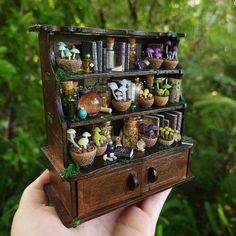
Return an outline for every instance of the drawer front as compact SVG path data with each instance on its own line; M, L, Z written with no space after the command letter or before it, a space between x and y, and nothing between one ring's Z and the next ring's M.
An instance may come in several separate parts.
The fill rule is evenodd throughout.
M154 189L158 187L166 185L174 183L185 179L187 174L188 164L189 153L189 149L185 149L174 153L161 156L154 157L149 160L146 161L144 165L143 172L143 192L146 192Z
M105 172L101 175L93 176L83 180L78 181L78 216L81 217L86 216L93 212L97 210L102 210L102 208L107 207L114 204L140 195L141 193L142 169L142 164L137 164L130 167L125 165L121 168L110 171Z

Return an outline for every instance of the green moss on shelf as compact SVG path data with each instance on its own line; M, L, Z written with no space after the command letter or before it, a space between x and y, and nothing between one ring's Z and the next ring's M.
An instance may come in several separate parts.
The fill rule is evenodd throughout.
M77 219L79 218L74 218L72 221L72 225L75 227L80 225L82 223L81 220Z
M61 176L63 179L67 179L77 175L79 172L80 174L80 166L76 163L72 162L68 165L69 166L65 168L60 171Z

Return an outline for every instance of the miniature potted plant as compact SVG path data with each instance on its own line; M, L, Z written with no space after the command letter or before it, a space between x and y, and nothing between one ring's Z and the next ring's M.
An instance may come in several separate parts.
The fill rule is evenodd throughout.
M93 130L92 139L96 146L97 147L96 156L102 156L105 152L107 148L107 138L103 135L101 135L101 129L99 127L95 127Z
M114 109L120 112L124 112L128 110L131 104L131 99L128 99L127 96L127 84L125 81L127 80L123 80L123 82L119 88L117 84L117 83L114 82L108 83L108 86L111 88L113 96L112 103L112 107L113 105Z
M156 95L154 95L154 101L155 105L160 106L165 106L169 100L170 90L172 86L171 85L167 83L168 79L157 79L156 82Z
M58 42L57 47L58 45L58 51L60 52L60 56L57 59L57 64L65 70L65 71L74 72L74 73L79 72L82 64L82 62L79 55L80 53L80 52L73 44L71 49L67 48L66 44L63 42Z
M137 100L139 106L146 109L150 108L153 104L154 103L154 99L153 94L152 95L149 91L149 89L145 89L144 91L142 90L139 91L139 94Z
M159 133L158 142L159 143L163 145L169 146L173 144L174 142L174 130L167 126L163 128L162 127L159 129Z
M153 48L147 48L146 51L150 65L149 66L153 69L159 69L163 62L161 50L160 48L151 49Z
M166 69L175 69L178 64L178 50L177 46L172 47L171 42L172 41L167 41L165 46L166 54L166 58L164 60L163 64Z
M158 138L157 133L157 126L152 124L148 125L149 124L142 123L139 127L139 138L143 140L145 143L147 148L148 147L153 147L156 143Z
M94 143L90 140L91 138L91 134L87 132L84 132L76 145L75 146L75 141L70 143L72 143L72 144L70 148L70 154L72 159L81 166L84 167L89 165L93 163L96 155L97 149ZM75 129L72 135L73 135L74 138L76 133ZM71 137L67 140L71 141ZM69 129L72 130L74 129Z

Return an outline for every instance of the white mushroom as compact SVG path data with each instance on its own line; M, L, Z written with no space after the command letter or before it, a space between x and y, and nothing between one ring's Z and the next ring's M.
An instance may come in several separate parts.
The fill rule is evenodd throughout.
M116 100L121 101L123 97L123 95L121 91L117 91L116 93L115 91L116 96Z
M124 101L128 100L127 99L127 97L126 93L128 89L127 89L126 85L122 85L118 90L122 92L122 96Z
M69 49L66 48L65 53L65 57L68 57L69 61L71 58L72 54Z
M89 142L89 139L85 137L83 137L79 139L78 144L84 147L84 149L87 149L87 146Z
M91 137L91 134L88 132L84 132L82 135L82 136L87 138Z
M63 52L67 49L66 48L62 43L61 45L59 45L58 49L61 53L61 58L64 58L65 57L65 53Z
M79 147L76 143L74 139L76 136L76 131L73 129L68 129L67 132L67 137L70 142L76 147L79 148Z
M76 54L80 54L80 51L76 48L75 47L73 48L69 51L73 54L72 58L74 61Z
M118 100L115 93L115 90L119 89L118 88L117 84L114 82L110 82L112 83L108 83L108 87L112 90L112 93L116 101L117 100Z

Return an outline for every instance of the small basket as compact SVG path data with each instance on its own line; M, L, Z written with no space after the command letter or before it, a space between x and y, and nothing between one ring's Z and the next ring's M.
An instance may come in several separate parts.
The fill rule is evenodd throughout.
M157 137L153 138L148 138L145 136L141 134L139 134L139 138L141 139L145 142L146 146L146 147L150 148L154 146L156 143L158 139Z
M113 99L112 100L112 105L115 110L120 112L124 112L128 110L131 104L131 100L130 99L126 101L117 101Z
M147 109L151 107L153 105L154 101L154 97L153 97L150 99L146 99L144 98L139 96L137 100L138 101L138 105L143 108Z
M149 66L153 69L159 69L163 62L163 59L157 58L151 58L149 59L150 65Z
M95 149L89 152L81 153L79 153L71 149L70 150L70 154L73 160L81 166L84 167L92 164L94 161L95 155L96 157L97 148L95 148Z
M169 146L173 144L174 143L174 139L170 140L165 140L159 137L158 139L158 143L163 144L161 145Z
M96 156L97 157L98 156L102 156L105 152L107 148L107 144L104 146L97 147Z
M166 69L175 69L178 64L178 60L176 60L164 59L164 60L163 64Z
M58 66L63 68L66 71L72 72L74 73L79 72L81 67L82 63L81 59L74 59L68 60L70 59L57 58L57 62Z
M154 101L155 105L160 106L165 106L167 103L169 99L169 96L161 96L155 95L154 97Z

